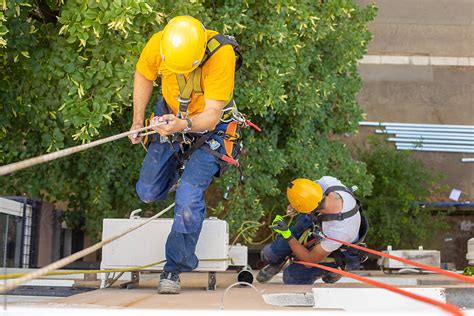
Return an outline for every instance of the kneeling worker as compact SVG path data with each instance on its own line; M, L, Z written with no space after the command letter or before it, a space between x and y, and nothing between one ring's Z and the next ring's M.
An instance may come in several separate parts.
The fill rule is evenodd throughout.
M262 259L268 264L258 274L256 279L260 282L267 282L282 269L288 258L295 257L300 261L323 264L330 267L348 270L358 269L366 257L354 248L342 246L339 242L319 238L319 231L329 237L352 243L361 243L367 234L368 224L358 201L351 190L334 177L325 176L315 182L307 179L297 179L291 182L287 190L288 199L290 203L286 213L293 216L298 212L295 223L290 229L284 221L282 216L276 215L271 227L281 235L271 243L266 245L261 253ZM333 283L339 280L342 276L318 268L308 267L300 264L292 263L283 271L283 281L287 284L312 284L320 277L327 283Z

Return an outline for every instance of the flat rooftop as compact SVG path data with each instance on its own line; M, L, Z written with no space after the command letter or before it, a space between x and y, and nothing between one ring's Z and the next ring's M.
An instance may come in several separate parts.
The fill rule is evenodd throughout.
M94 290L66 297L44 297L8 295L7 311L13 313L23 311L47 311L48 315L67 312L71 311L86 308L92 316L94 310L110 311L115 310L128 310L135 315L138 309L148 314L146 310L177 310L212 311L253 310L279 312L299 311L332 313L344 311L357 313L358 309L350 310L343 308L319 308L312 289L324 289L337 296L343 292L356 302L361 300L365 289L375 291L373 287L345 277L335 284L325 284L319 281L311 285L284 285L280 274L275 277L269 283L263 284L254 281L254 287L230 286L236 282L236 272L227 271L217 274L217 286L215 291L206 291L208 273L185 273L181 275L182 292L178 295L159 295L156 290L159 280L159 274L141 274L139 288L123 289L118 286L125 281L119 281L110 288ZM466 315L474 315L474 287L434 274L385 274L379 271L359 271L358 273L384 283L416 291L442 289L447 302L464 308ZM101 281L87 281L75 279L75 286L86 287L98 287ZM393 312L400 312L412 303L420 304L409 298L400 297L402 305ZM388 295L399 295L383 290L377 290L372 298L375 302ZM375 304L367 307L366 312L377 312L379 307ZM407 309L407 312L423 311L425 307L433 308L423 303L419 309ZM55 282L57 278L48 280Z

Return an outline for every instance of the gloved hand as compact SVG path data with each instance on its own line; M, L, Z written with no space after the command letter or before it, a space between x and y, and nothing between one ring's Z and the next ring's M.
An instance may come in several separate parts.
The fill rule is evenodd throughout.
M278 215L274 218L274 219L271 226L269 227L271 228L276 232L283 236L285 239L289 239L292 235L291 231L290 231L288 226L285 221L284 221L282 216Z

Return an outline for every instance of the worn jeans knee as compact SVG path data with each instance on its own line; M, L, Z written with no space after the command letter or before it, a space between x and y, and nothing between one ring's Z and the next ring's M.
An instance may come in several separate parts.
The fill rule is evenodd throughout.
M206 213L204 198L204 190L198 186L182 180L176 192L176 202L173 226L172 229L177 232L181 233L190 234L200 230L205 217L205 211Z
M276 265L281 264L286 257L287 256L277 255L272 249L271 244L266 244L268 245L265 245L261 252L261 260L269 264Z
M168 192L171 187L177 180L178 173L177 166L177 161L173 155L173 148L168 144L163 144L154 142L148 147L148 151L143 162L139 179L136 184L136 191L139 197L143 202L148 203L165 199Z
M164 191L160 192L159 191L156 185L149 185L138 182L136 184L136 190L137 194L142 202L147 203L151 203L157 201L163 200L166 198L168 191Z

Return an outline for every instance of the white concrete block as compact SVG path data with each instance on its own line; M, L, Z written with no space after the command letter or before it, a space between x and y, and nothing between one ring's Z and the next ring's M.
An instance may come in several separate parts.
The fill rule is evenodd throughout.
M390 277L386 276L388 277L369 277L369 280L370 279L381 282L387 284L397 286L414 286L418 285L418 281L416 277L402 277L398 276ZM352 278L342 277L338 282L338 284L347 283L353 284L356 283L363 283L359 281ZM317 284L324 284L324 282L320 279L319 279L314 283Z
M439 308L384 289L374 288L335 288L313 288L314 302L314 308L333 309L342 309L349 312L383 312L396 311L399 313L406 311L417 312L423 312L427 315L444 315ZM436 300L445 303L446 297L444 288L403 288L403 290Z
M310 293L278 293L274 294L266 294L262 295L265 302L270 305L292 307L310 307L314 306L314 296Z
M431 57L430 58L430 64L436 66L457 66L457 57L447 57L433 56Z
M458 57L458 66L469 66L469 58L467 57Z
M248 250L247 246L243 246L239 244L232 246L229 249L228 255L232 260L230 265L235 266L239 266L246 267L248 264Z
M32 280L22 284L22 285L29 286L48 286L61 287L61 286L65 287L69 287L73 286L75 281L73 280L68 280L48 279L38 279L36 280ZM15 280L7 280L7 284L11 283Z
M405 65L410 63L410 60L409 56L396 56L383 55L379 57L382 59L381 60L381 64L394 64L401 65L405 64Z
M429 56L410 56L410 60L411 64L416 65L429 65Z
M474 57L469 57L469 64L470 66L474 66Z
M359 63L364 64L380 64L380 55L365 55L360 61L359 59Z

